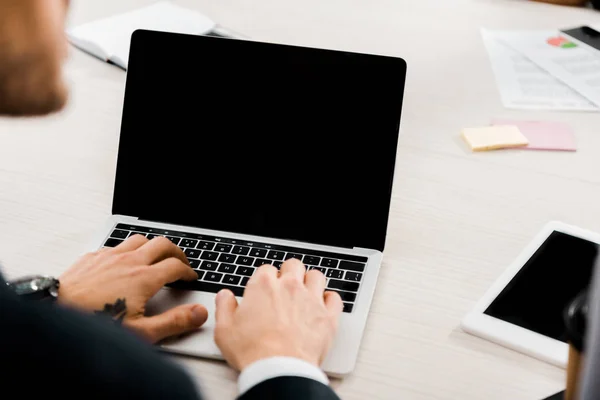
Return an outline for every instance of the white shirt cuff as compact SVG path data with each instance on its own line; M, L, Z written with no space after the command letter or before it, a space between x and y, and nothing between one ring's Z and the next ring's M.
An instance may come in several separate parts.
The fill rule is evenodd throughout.
M327 377L321 369L305 361L296 358L288 357L273 357L271 358L263 359L255 362L245 368L241 373L238 380L238 388L240 396L245 393L253 387L265 381L275 378L285 376L293 376L311 379L322 383L328 386L329 382Z

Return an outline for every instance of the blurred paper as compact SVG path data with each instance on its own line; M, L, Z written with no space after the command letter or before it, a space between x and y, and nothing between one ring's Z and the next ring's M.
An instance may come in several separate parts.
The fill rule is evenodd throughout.
M503 104L506 108L516 109L545 110L582 111L598 111L599 108L583 96L518 52L500 40L502 34L487 30L482 30L482 34L487 51L489 55Z
M509 46L582 95L595 105L600 108L600 52L593 48L561 32L551 31L496 32L496 38Z

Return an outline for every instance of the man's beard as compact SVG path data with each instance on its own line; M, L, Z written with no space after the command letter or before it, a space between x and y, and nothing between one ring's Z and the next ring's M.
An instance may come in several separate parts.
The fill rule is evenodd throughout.
M45 115L62 110L68 98L68 92L61 73L61 62L57 60L55 55L49 54L43 51L17 55L13 54L5 54L0 48L0 115L17 116L30 116Z

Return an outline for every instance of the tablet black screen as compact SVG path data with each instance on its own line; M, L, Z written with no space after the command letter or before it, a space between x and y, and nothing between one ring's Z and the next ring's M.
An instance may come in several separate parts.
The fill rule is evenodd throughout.
M485 314L566 343L566 333L563 318L563 310L578 293L587 287L591 280L592 271L598 251L598 244L560 232L554 231L486 310Z

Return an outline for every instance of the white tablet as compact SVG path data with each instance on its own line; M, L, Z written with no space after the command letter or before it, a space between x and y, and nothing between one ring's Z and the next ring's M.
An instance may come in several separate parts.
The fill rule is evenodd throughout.
M563 314L565 307L583 290L589 285L599 248L600 238L599 234L557 222L550 222L542 230L495 283L462 322L462 328L470 333L558 366L565 368L567 363L568 351Z

